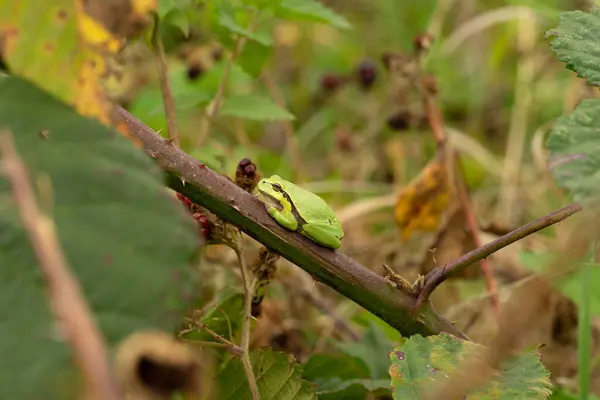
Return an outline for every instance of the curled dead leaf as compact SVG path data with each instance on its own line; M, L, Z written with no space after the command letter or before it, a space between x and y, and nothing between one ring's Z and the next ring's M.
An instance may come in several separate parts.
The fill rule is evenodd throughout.
M399 195L396 203L394 215L403 243L409 240L414 231L420 230L427 231L436 231L440 225L454 192L450 170L447 161L446 151L438 151L435 158L428 163L418 176L413 179L410 183Z

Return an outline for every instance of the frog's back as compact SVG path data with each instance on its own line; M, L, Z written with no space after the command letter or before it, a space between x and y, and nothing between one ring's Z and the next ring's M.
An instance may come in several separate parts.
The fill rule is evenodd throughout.
M284 190L293 198L301 198L312 206L310 209L300 211L303 218L315 220L323 217L326 213L333 216L334 220L329 221L334 225L341 225L339 221L334 214L327 202L317 195L292 183L288 181L285 181L284 186Z

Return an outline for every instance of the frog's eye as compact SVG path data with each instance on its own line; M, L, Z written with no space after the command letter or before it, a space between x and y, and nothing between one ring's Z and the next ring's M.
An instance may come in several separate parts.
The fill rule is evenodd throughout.
M272 186L273 190L277 192L283 192L283 189L281 185L277 183L273 183Z

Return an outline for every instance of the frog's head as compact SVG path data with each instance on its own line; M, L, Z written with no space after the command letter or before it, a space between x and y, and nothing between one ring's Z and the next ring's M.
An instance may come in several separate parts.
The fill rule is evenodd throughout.
M258 190L259 198L269 204L279 209L283 209L283 204L287 202L283 185L283 181L278 175L274 175L269 178L264 178L257 183L256 189Z

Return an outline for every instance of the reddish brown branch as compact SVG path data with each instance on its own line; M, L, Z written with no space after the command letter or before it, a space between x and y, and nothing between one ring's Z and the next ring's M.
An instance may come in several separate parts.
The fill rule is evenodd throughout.
M472 235L475 246L478 248L482 248L482 242L479 233L479 228L470 200L464 180L464 172L461 172L460 177L457 177L456 182L457 195L465 216L467 224ZM481 267L485 278L487 291L489 293L493 308L496 314L497 320L499 321L501 314L500 302L497 290L496 282L490 264L486 258L481 258ZM459 154L454 151L454 155L455 165L462 171Z
M48 284L52 309L65 332L73 348L75 357L85 376L88 394L87 398L110 400L117 400L121 398L111 370L101 332L97 328L84 298L80 291L78 283L69 270L55 231L54 222L39 210L34 191L30 183L26 168L16 150L11 134L5 130L0 132L0 152L2 156L2 171L12 186L12 192L16 202L19 215L30 240Z
M268 215L262 202L258 198L243 190L228 178L219 174L179 149L171 145L128 112L121 108L119 112L122 119L126 123L133 135L140 139L147 153L151 155L166 173L168 185L194 202L206 208L224 220L238 227L245 233L312 275L314 279L322 282L379 317L406 336L418 333L425 336L444 331L462 338L467 337L449 322L430 308L421 309L417 319L413 313L415 299L395 289L383 278L339 251L333 251L317 244L303 236L285 229L278 224Z
M542 229L557 223L582 210L582 206L576 203L565 207L520 227L501 237L485 245L479 247L465 254L442 267L432 270L425 278L425 282L424 286L420 292L415 307L417 308L426 301L437 286L453 275L458 273L467 267L480 260L484 259L495 252Z
M445 132L445 126L443 117L436 103L434 95L427 87L422 77L419 89L423 98L424 108L426 114L434 137L438 146L439 151L447 151L446 166L450 181L456 189L458 199L466 220L467 225L470 231L476 246L481 248L482 242L479 233L478 225L464 180L464 174L461 170L457 177L454 173L455 166L460 165L458 153L450 147ZM500 317L500 302L498 297L496 284L491 267L486 259L481 259L481 267L485 277L487 289L491 299L493 307L498 318Z

